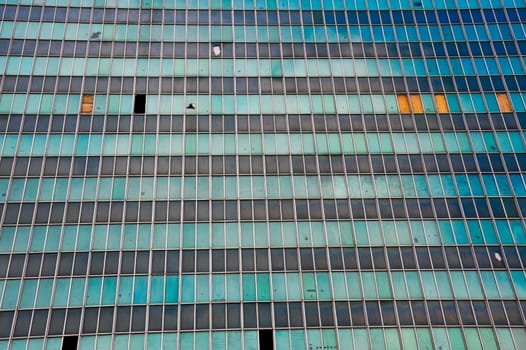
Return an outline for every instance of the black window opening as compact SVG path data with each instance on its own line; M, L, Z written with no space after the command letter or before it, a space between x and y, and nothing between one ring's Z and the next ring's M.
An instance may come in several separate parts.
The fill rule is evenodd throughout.
M78 341L78 336L65 336L62 343L62 350L75 350L77 349Z
M146 95L142 94L137 94L139 95L135 95L134 108L134 113L139 114L145 114L146 110Z
M259 331L259 349L262 350L272 350L274 349L273 342L273 330L271 329L262 329L260 330Z

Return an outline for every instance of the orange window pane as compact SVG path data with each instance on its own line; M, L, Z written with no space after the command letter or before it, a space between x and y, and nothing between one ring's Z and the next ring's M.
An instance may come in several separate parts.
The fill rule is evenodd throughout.
M399 109L401 113L411 113L411 109L409 104L409 100L407 96L405 95L398 95L398 103Z
M420 95L412 94L414 95L410 95L412 111L415 113L423 113L424 111L423 106Z
M92 113L93 111L93 103L94 99L93 95L83 95L82 99L81 108L81 113Z
M447 102L445 95L441 94L436 94L435 97L436 108L438 113L448 113L449 111L448 105Z
M500 93L498 94L497 95L497 101L498 99L499 108L501 112L512 112L513 110L511 103L507 94L505 93Z

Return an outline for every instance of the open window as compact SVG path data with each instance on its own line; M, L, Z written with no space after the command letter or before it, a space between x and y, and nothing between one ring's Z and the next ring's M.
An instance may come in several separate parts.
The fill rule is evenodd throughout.
M134 113L139 114L144 114L146 111L146 95L142 94L137 94L136 96L135 94L134 109Z
M77 349L78 343L78 336L65 336L63 339L62 346L62 350L73 350Z
M262 329L260 330L259 331L259 349L262 350L272 350L274 349L273 340L273 330L271 329Z

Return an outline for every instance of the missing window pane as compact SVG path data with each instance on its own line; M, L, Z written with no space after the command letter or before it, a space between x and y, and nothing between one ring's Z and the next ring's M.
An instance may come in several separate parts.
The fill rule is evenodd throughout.
M272 329L262 329L260 330L259 331L259 349L262 350L271 350L274 348L273 345L273 333Z
M135 96L134 111L134 113L139 114L144 114L146 109L146 95L140 94Z
M77 349L78 340L78 336L65 336L63 340L62 346L62 350L70 350Z

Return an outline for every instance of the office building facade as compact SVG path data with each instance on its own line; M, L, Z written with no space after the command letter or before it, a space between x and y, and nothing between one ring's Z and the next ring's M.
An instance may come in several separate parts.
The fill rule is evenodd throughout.
M521 0L266 0L262 1L222 0L2 0L0 7L0 330L0 349L194 349L433 349L525 349L526 277L526 132L526 6Z

